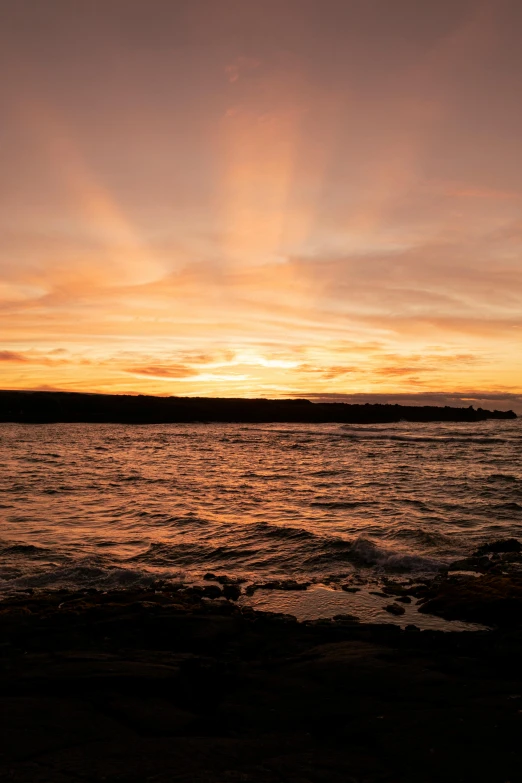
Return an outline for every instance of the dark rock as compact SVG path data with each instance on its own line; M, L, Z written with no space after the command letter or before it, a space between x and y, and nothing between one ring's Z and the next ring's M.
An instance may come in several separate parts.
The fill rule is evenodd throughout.
M247 587L245 591L246 595L253 595L256 590L275 590L298 591L302 591L307 590L311 583L309 582L298 582L295 580L290 579L286 580L275 580L263 583L255 583Z
M343 613L345 614L337 614L332 618L335 623L348 624L359 624L360 622L359 618L355 615L349 614Z
M344 584L340 586L342 590L349 593L354 593L359 592L361 588L346 584Z
M223 594L221 588L216 585L206 585L202 591L202 595L207 598L214 599L221 597Z
M207 572L203 577L204 580L209 581L214 581L222 585L228 584L229 585L239 585L247 581L243 578L231 577L227 575L219 575L211 572Z
M225 575L219 575L215 578L217 582L223 585L227 584L230 585L241 585L247 580L243 578L232 577Z
M401 596L403 595L408 591L404 585L392 582L388 582L382 588L382 592L386 595Z
M404 632L396 622L365 624L348 615L306 623L222 601L201 601L202 589L156 593L151 588L86 595L71 593L17 596L1 603L0 636L13 642L9 649L0 649L0 709L4 719L0 736L0 780L15 783L69 783L73 781L215 783L247 781L251 783L383 783L387 781L434 783L520 781L522 750L520 742L522 627L472 633L422 631L410 624ZM416 588L433 597L450 589L484 591L500 578L489 575L473 579L439 579ZM514 597L513 579L510 586L496 584L497 595Z
M411 604L411 599L409 596L405 595L404 596L400 596L396 597L395 601L407 604Z
M487 543L479 547L474 554L478 556L491 553L505 553L522 552L522 545L516 538L510 538L506 539L500 539L490 543Z
M391 614L398 616L403 615L405 612L405 608L396 604L390 604L386 606L385 605L384 609Z
M405 626L405 631L410 632L420 632L420 628L417 625L413 624L409 624Z
M223 594L225 598L235 601L238 600L241 594L241 589L238 585L232 584L224 584L223 589Z
M451 577L435 582L424 589L419 612L438 615L451 620L461 620L489 625L512 626L522 626L522 576L508 576L488 574L479 577L463 576Z
M455 561L448 566L448 571L468 571L480 573L484 573L490 570L494 564L487 556L473 556L456 561Z
M198 596L201 597L204 595L204 591L206 587L199 585L193 585L185 588L182 592L188 596L194 597Z

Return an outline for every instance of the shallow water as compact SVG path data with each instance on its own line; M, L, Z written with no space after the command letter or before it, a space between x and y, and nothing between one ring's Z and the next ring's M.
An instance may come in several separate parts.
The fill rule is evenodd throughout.
M213 424L140 426L117 425L0 425L0 489L1 547L0 590L28 587L98 586L104 589L144 582L158 575L198 581L207 570L259 581L279 577L305 579L320 583L332 576L356 574L370 583L387 573L413 577L434 572L494 537L522 535L522 420L470 424L318 425L235 425Z
M449 621L434 615L419 613L417 607L417 599L413 598L411 604L400 604L405 613L397 617L387 612L385 607L393 602L393 596L380 596L368 588L376 585L363 586L358 593L352 594L324 585L313 585L306 591L258 590L253 597L241 597L240 602L261 611L267 611L293 615L300 621L348 615L372 623L390 623L405 627L412 624L422 629L463 631L468 630L485 630L487 626L461 621Z

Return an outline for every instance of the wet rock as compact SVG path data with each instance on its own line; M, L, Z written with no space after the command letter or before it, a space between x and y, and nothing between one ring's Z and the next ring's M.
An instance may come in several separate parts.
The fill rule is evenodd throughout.
M201 592L158 593L151 590L133 590L89 596L82 604L79 593L9 599L2 606L29 610L29 614L0 614L0 634L14 643L0 658L0 709L5 718L0 735L0 779L17 783L67 783L74 780L138 783L142 781L209 783L248 781L255 783L382 783L388 781L451 783L519 780L522 758L520 739L520 661L522 657L522 628L465 634L422 631L410 624L405 632L394 622L365 624L350 615L306 623L222 601L201 601ZM423 590L441 591L448 580L440 579ZM76 608L68 614L58 607L60 603Z
M214 581L222 585L228 584L229 585L238 585L243 584L246 580L243 578L236 577L232 577L227 575L220 574L216 574L212 572L208 572L204 574L203 579L206 581Z
M223 594L221 588L216 585L206 585L202 591L202 595L207 598L214 599L221 597Z
M195 585L184 588L181 592L186 599L214 599L222 597L222 589L217 585Z
M199 598L203 597L204 593L204 587L200 585L191 585L193 586L186 587L181 591L183 595L189 598Z
M488 625L511 626L522 626L522 576L510 576L487 574L479 577L458 576L436 581L424 589L419 612L430 613L452 620L460 620Z
M515 552L519 553L522 552L522 545L516 538L510 538L506 539L500 539L493 542L487 543L479 547L474 554L478 556L491 553L511 553Z
M343 613L344 614L339 614L335 615L332 619L335 623L340 624L359 624L360 622L359 618L355 615Z
M494 564L487 556L472 556L470 557L455 561L448 566L448 571L468 571L482 573L490 571Z
M246 595L253 595L256 590L275 590L298 591L305 591L310 586L311 582L298 582L295 580L290 579L288 580L275 580L263 583L255 583L247 587L245 591Z
M404 585L394 582L387 582L382 588L382 592L386 595L402 596L406 594L407 589Z
M403 615L405 612L405 608L396 604L390 604L386 606L383 609L393 615L398 616Z
M229 600L236 601L238 600L241 594L241 589L238 585L234 584L223 584L223 596Z

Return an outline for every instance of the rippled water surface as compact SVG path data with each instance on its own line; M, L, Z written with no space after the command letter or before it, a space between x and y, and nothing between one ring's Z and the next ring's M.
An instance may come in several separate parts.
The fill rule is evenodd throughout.
M113 587L161 575L198 580L207 570L230 574L252 581L284 576L320 582L331 575L355 572L365 578L380 573L430 573L493 537L522 535L522 420L470 424L322 425L0 425L0 513L2 524L0 587L91 585Z

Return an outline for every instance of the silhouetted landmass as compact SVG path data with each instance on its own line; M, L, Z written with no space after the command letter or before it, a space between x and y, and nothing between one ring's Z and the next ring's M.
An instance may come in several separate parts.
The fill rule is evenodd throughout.
M112 395L43 391L0 391L0 422L40 423L62 422L151 424L197 422L255 423L390 423L402 421L417 422L474 422L492 419L517 419L513 411L491 411L483 409L427 406L409 406L377 404L314 403L304 399L291 399L283 400L263 399L188 397L163 397L136 395Z

